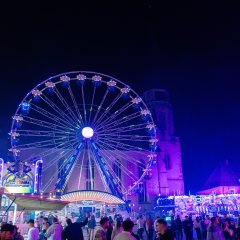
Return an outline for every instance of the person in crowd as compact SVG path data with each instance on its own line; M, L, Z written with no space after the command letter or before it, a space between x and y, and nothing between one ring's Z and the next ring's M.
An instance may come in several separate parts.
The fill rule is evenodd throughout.
M200 226L201 228L200 223L200 218L198 215L194 221L194 228L196 232L197 235L197 239L200 240L201 240L201 233Z
M232 232L232 238L230 239L235 239L236 233L236 228L235 223L233 219L230 220L229 228Z
M42 228L40 232L39 239L40 240L46 240L47 238L45 236L46 232L50 225L49 224L46 220L46 222L43 221L42 226Z
M123 222L116 220L116 224L114 228L113 229L111 237L111 240L113 240L117 235L123 231L122 223Z
M212 217L211 220L211 224L207 231L207 240L223 240L225 239L223 233L222 229L219 226L219 221L218 217Z
M156 240L174 240L174 236L173 232L169 230L167 225L167 221L163 219L159 219L157 222L156 227L157 232L156 235Z
M94 240L107 240L107 229L109 225L109 219L107 217L104 217L100 220L100 224L101 226L96 232Z
M29 229L28 231L27 240L38 240L39 236L39 232L38 228L36 228L34 224L34 220L32 219L31 218L28 222Z
M83 222L78 222L72 223L71 219L67 219L66 221L67 225L63 232L62 237L63 235L63 239L72 240L82 240L84 239L83 234L82 227L86 226L88 223L88 215Z
M107 229L107 240L111 240L111 237L113 229L113 220L111 216L109 216L108 220L109 218L109 225Z
M223 223L228 222L228 225L230 223L229 218L227 214L224 214L223 219L222 217L222 221Z
M210 227L211 223L210 217L211 216L207 215L206 214L205 223L207 229Z
M96 222L95 217L94 215L91 215L90 220L88 222L88 238L89 240L93 240L94 236L94 231L96 226Z
M62 234L63 228L61 224L59 224L59 222L57 218L55 217L54 216L52 224L47 230L45 236L48 240L58 240L62 238Z
M41 230L42 230L43 224L43 217L42 212L38 220L39 221L40 229Z
M150 214L146 221L146 229L148 240L152 240L153 238L153 232L154 228L153 227L154 223L151 216Z
M53 217L52 212L49 212L48 218L48 222L49 222L51 226L53 223L54 215Z
M234 239L234 234L233 230L229 228L229 224L228 221L224 221L224 222L222 226L223 233L225 240L230 240Z
M200 226L201 232L202 240L206 240L207 236L207 226L205 222L205 218L203 217L200 221Z
M192 231L193 225L192 220L188 217L190 216L185 216L185 220L183 222L183 227L186 240L192 240Z
M239 215L238 219L236 231L236 238L239 239L240 239L240 217Z
M15 224L13 227L14 227L13 235L13 239L16 240L24 240L24 237L18 232L18 228Z
M13 240L14 238L14 226L11 224L6 223L2 225L1 228L0 239L3 240Z
M142 215L140 215L139 218L138 217L136 224L137 222L137 233L140 239L141 240L143 240L144 226L145 221L144 220ZM155 228L155 223L154 226Z
M175 220L175 232L176 240L182 240L183 236L182 227L182 222L179 215L178 214Z
M132 235L133 231L134 223L129 219L126 220L122 222L124 223L122 224L123 228L123 232L119 233L114 239L115 240L136 240L136 238Z

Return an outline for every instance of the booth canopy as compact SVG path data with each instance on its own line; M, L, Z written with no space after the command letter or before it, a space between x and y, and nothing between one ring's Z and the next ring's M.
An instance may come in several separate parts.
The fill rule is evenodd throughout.
M20 210L27 210L44 211L57 210L61 210L70 202L55 199L51 199L41 196L37 195L28 195L16 194L12 194L4 193L4 195L5 195L17 204L17 209Z
M94 190L80 190L78 191L70 192L66 194L62 195L61 199L65 201L73 202L90 200L98 202L101 202L109 204L125 204L125 202L120 198L107 192L98 191Z

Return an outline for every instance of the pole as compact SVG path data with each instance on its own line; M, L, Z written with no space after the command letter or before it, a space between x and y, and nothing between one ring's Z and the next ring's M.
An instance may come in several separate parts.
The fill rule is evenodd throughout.
M18 216L16 220L16 223L25 209L24 207Z

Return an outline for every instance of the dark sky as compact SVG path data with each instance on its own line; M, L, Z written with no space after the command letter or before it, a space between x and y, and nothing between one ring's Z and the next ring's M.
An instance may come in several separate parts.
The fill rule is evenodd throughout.
M10 126L12 116L21 100L36 84L53 75L70 70L90 70L97 71L111 75L127 83L140 94L145 90L153 88L166 88L170 93L175 115L176 134L180 136L182 147L182 153L186 190L198 191L210 173L218 163L227 159L231 162L236 163L240 160L240 99L239 95L240 37L240 18L238 6L226 2L216 1L153 1L112 1L108 3L104 1L83 1L88 3L75 5L70 2L66 5L39 5L25 6L21 4L15 5L11 2L7 7L1 7L0 22L0 66L1 70L0 81L0 100L1 138L6 137Z

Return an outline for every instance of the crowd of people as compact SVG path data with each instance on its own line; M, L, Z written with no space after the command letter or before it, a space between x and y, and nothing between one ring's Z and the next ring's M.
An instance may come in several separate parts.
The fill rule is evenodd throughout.
M182 220L178 214L175 218L172 216L168 224L169 228L174 235L176 240L183 240L181 239L191 240L195 239L202 240L240 240L240 215L236 224L233 218L229 218L226 214L222 217L217 216L213 217L206 215L206 217L197 216L194 220L191 214L188 217L186 214L185 219ZM194 235L197 237L193 238L193 236Z
M223 217L216 216L211 218L207 215L206 217L200 217L198 216L193 219L191 214L183 219L182 220L178 214L175 218L173 215L170 219L165 217L152 219L151 214L147 217L140 215L135 222L128 218L124 219L120 214L117 214L113 217L105 215L101 218L99 224L97 223L94 215L88 214L85 219L74 221L67 217L64 222L60 222L56 216L41 217L35 220L31 219L28 222L28 231L25 239L30 240L84 240L83 227L87 229L87 240L185 240L191 240L195 239L202 240L240 240L240 216L236 225L234 220L226 215ZM16 225L2 222L1 229L0 240L24 240L24 239ZM192 237L196 234L196 238Z

